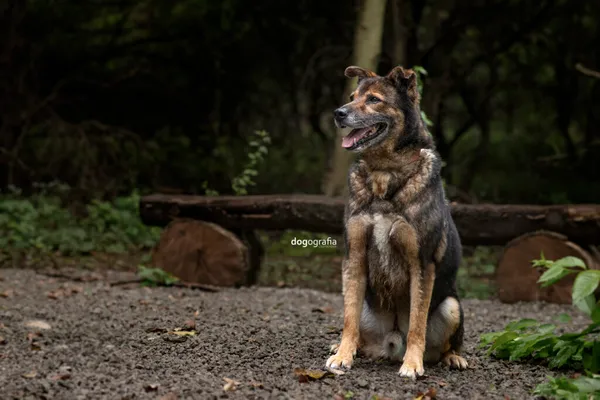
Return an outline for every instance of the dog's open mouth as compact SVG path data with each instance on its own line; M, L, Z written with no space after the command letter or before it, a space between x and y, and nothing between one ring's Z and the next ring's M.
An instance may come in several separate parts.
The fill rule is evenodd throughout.
M354 129L347 135L343 137L342 146L344 148L352 150L373 139L385 130L386 124L382 123L378 123L368 127Z

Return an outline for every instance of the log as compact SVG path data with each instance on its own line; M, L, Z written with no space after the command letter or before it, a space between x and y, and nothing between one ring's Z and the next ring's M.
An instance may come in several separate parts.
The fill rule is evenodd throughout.
M241 196L204 196L155 194L141 198L140 212L143 222L149 225L164 226L175 218L188 218L216 223L228 229L263 230L280 230L291 229L336 234L341 234L345 199L314 195L263 195ZM567 236L569 240L581 244L600 244L600 205L558 205L546 206L538 205L452 204L452 214L464 245L504 245L520 235L540 230L550 230Z
M215 224L199 221L182 219L172 221L162 233L159 241L152 252L152 266L161 268L188 283L203 284L218 286L238 286L250 283L254 276L250 263L248 250L244 243L234 234Z
M554 232L544 231L530 233L520 236L509 243L506 247L496 270L496 280L499 298L502 302L511 303L522 301L543 301L561 304L572 304L572 287L576 274L571 274L552 285L543 289L537 281L546 269L542 267L538 268L532 268L532 260L540 259L542 252L546 260L557 260L564 257L573 256L582 259L589 269L598 269L598 264L591 254L579 246L567 240L566 236Z

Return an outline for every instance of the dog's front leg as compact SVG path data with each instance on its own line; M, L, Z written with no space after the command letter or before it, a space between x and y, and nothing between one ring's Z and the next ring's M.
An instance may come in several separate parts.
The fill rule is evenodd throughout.
M407 348L399 374L413 379L424 374L423 359L426 343L427 321L435 277L435 266L432 262L423 268L417 262L415 266L411 265L410 280L410 308L409 327L407 337Z
M414 379L424 373L423 358L426 342L427 320L435 276L435 267L434 263L422 266L419 257L419 247L416 230L404 219L400 219L394 222L390 231L390 242L404 257L409 269L410 291L410 311L406 350L402 366L399 371L399 375L409 377Z
M360 338L360 321L366 289L367 273L367 234L369 226L369 219L364 216L354 216L349 219L346 226L348 253L343 265L343 274L344 324L341 342L336 353L327 360L326 365L332 368L351 368L353 360L357 350Z

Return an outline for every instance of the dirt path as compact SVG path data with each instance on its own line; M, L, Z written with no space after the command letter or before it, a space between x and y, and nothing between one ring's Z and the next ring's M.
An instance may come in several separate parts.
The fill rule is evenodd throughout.
M331 399L335 398L374 399L378 398L412 399L420 392L435 388L440 399L528 399L532 388L549 373L544 367L489 360L476 346L479 333L502 328L510 320L527 317L549 320L560 312L568 312L571 308L545 304L504 305L494 301L466 300L464 304L466 315L466 356L472 368L464 372L450 371L440 365L426 368L427 377L414 383L396 376L398 365L357 360L352 370L345 375L299 384L293 368L322 368L330 345L338 339L341 323L341 296L308 290L264 288L231 289L213 293L177 288L138 288L111 287L104 281L83 283L49 278L31 271L0 270L0 380L0 398L93 399L185 399L248 398ZM183 326L196 314L197 335L176 341L178 336L159 332ZM51 326L45 330L28 328L25 323L30 320L43 320ZM225 377L239 382L234 391L224 391ZM29 333L39 331L43 336L35 337Z

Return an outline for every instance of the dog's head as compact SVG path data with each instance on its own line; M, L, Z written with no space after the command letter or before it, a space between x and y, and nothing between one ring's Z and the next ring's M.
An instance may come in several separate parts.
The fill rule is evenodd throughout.
M387 76L379 76L372 72L356 66L350 66L344 71L347 77L358 77L358 88L350 95L350 102L335 110L334 117L336 125L340 128L348 128L352 130L343 138L342 146L350 151L359 152L378 146L387 141L392 136L402 135L404 131L413 130L418 114L419 94L417 88L417 78L414 71L400 67L395 67Z

